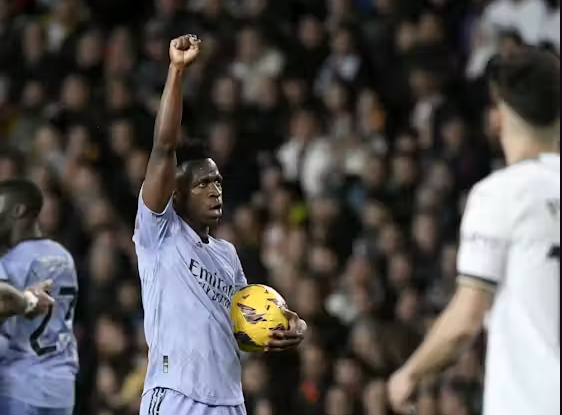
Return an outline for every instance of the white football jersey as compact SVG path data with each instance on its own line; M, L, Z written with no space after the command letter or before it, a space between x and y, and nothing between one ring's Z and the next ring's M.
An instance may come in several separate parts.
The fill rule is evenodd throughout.
M484 406L484 415L556 415L560 413L560 216L560 154L545 154L536 159L523 161L494 174L475 186L469 197L461 230L461 243L458 260L460 284L475 284L495 290L495 297L488 323L488 344Z

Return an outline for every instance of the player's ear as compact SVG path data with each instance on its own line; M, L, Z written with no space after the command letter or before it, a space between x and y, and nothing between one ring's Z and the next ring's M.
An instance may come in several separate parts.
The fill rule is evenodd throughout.
M182 197L183 199L183 194L182 190L176 188L172 193L172 201L174 204L177 203L181 203Z
M12 211L12 217L16 219L20 219L26 215L28 211L27 207L23 204L21 203L17 203L13 206Z
M490 109L488 122L490 127L492 131L498 134L500 134L502 129L503 121L503 116L502 112L498 106L494 106L494 107Z

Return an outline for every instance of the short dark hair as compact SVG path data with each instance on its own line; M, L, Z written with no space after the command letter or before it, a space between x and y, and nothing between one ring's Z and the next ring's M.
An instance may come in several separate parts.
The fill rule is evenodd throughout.
M535 127L542 128L552 126L560 117L560 65L556 58L550 54L537 48L530 47L512 55L494 58L489 67L489 73L491 84L500 100L502 100L530 125Z
M201 140L189 140L176 150L177 163L178 165L177 170L177 174L182 176L190 170L190 166L192 163L201 161L210 158L210 154L208 148L207 143Z
M206 141L198 140L189 140L178 148L176 152L177 156L178 165L181 165L187 162L198 161L210 158L210 155Z
M21 178L17 178L0 182L0 195L5 195L12 198L15 203L23 204L27 209L27 215L35 215L39 214L43 206L43 195L39 187L33 182L29 180Z

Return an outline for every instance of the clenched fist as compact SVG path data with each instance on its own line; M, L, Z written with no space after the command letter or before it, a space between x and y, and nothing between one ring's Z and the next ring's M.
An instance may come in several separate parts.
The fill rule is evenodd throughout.
M179 70L183 70L191 64L199 55L201 42L196 35L185 35L171 41L169 51L171 64Z

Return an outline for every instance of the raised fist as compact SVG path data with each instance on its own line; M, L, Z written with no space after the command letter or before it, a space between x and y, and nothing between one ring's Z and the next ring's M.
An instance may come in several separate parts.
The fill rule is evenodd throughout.
M200 51L200 41L196 35L186 35L175 39L170 42L169 54L171 62L177 69L182 70L189 66L197 57Z

